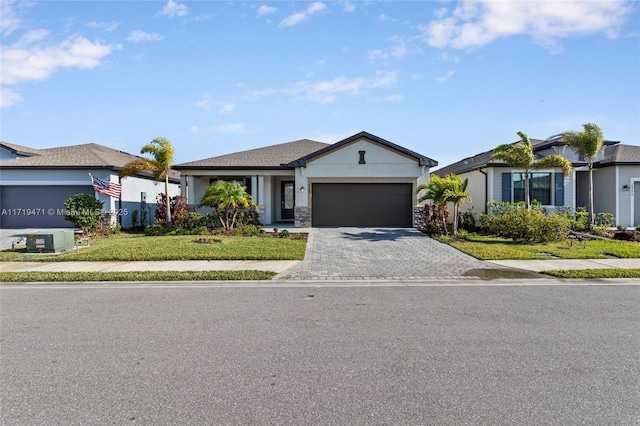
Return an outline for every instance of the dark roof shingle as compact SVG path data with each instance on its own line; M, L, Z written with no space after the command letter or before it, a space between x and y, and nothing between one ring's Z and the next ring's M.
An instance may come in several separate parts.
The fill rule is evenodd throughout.
M0 167L5 168L105 168L118 170L131 161L141 157L93 143L86 144L49 148L36 150L38 154L33 156L3 161L0 163ZM170 179L175 179L179 178L179 173L174 170L169 175ZM140 175L150 175L144 172Z
M305 139L294 141L270 146L238 152L175 165L173 167L179 170L186 169L202 169L213 168L218 169L222 168L235 169L268 168L290 168L285 164L329 146L329 144Z

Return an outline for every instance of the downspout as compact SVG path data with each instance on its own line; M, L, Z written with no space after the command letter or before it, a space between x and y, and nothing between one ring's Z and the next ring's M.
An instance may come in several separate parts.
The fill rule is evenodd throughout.
M488 212L488 210L487 205L489 201L488 198L488 174L482 170L482 167L481 167L477 170L484 175L485 185L485 198L484 213L487 214Z

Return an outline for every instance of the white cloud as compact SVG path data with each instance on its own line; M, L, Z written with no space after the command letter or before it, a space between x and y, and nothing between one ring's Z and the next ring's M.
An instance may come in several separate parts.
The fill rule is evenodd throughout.
M3 85L10 85L23 82L43 80L49 77L60 68L71 68L90 69L100 66L104 57L121 48L119 45L105 45L98 42L93 42L83 37L75 36L67 39L61 43L52 45L35 45L34 43L43 40L49 33L45 30L35 30L24 35L17 43L5 47L1 58L0 79Z
M230 123L226 124L222 124L211 127L213 128L211 129L219 133L240 133L244 131L246 127L247 126L243 123Z
M10 0L4 0L0 2L0 32L3 36L7 36L17 29L21 27L21 20L19 15L20 9L29 7L35 3L27 1L17 2Z
M242 83L237 85L244 90L248 99L257 100L263 97L279 94L284 94L295 98L307 100L320 103L330 103L337 99L339 95L358 96L367 93L372 90L393 88L397 84L399 77L399 71L395 70L390 72L377 72L374 77L362 77L348 78L344 76L338 76L332 80L318 81L310 81L306 80L297 82L289 86L282 88L272 88L260 90L252 90Z
M354 12L356 8L354 4L348 1L345 1L343 5L343 11L349 13Z
M96 22L95 21L87 23L87 26L91 28L101 29L108 32L112 32L120 26L120 22L115 21L107 22Z
M375 77L364 77L348 78L343 76L339 76L329 81L310 82L306 81L299 82L284 90L289 95L316 102L323 103L329 103L334 101L340 95L358 96L370 90L374 89L389 88L394 87L398 79L398 71L390 72L378 72Z
M136 30L131 33L127 38L127 40L133 42L137 43L146 42L160 41L164 38L162 35L155 33L146 33L140 30Z
M197 106L203 109L208 111L210 108L209 95L205 95L202 100L200 100L197 104Z
M276 12L277 9L274 7L263 5L262 5L258 8L257 12L257 16L260 17L268 15Z
M326 9L326 5L319 1L317 1L310 4L309 5L306 10L294 13L281 21L280 23L280 27L285 27L294 26L304 21L314 14Z
M232 113L234 112L236 108L236 104L230 103L225 103L221 105L219 112L221 114L227 114Z
M188 15L188 8L186 5L177 3L173 0L169 0L162 10L155 15L160 16L166 16L170 18L176 17L180 17Z
M18 103L22 100L22 96L14 90L4 87L0 87L0 108L4 108Z
M447 11L440 9L436 12L439 18L420 28L427 43L436 48L446 48L463 49L483 46L500 38L518 35L528 35L541 45L554 46L558 38L598 33L602 33L611 38L616 37L621 26L633 9L632 4L627 1L585 1L577 0L555 1L513 1L467 0L459 3L450 16L446 16Z
M449 71L448 73L443 76L436 78L437 82L442 83L443 83L450 79L455 73L455 71Z
M385 101L392 102L399 102L403 100L404 99L404 95L401 95L397 94L395 95L391 95L384 98Z

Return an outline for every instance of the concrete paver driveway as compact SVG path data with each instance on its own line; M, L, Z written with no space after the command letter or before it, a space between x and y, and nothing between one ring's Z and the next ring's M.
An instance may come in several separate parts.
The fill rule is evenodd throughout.
M487 268L487 264L460 252L451 247L433 240L428 236L414 229L396 228L317 228L310 233L305 260L278 275L275 279L318 280L340 280L414 279L453 277L461 277L473 270L480 270Z

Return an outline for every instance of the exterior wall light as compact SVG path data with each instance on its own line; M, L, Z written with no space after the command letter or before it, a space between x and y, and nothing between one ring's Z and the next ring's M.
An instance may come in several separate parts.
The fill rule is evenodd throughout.
M624 186L623 184L623 189L626 190L630 189L629 188L629 185L625 184Z
M303 186L301 186L299 191L302 193L306 192L305 191L305 187Z

